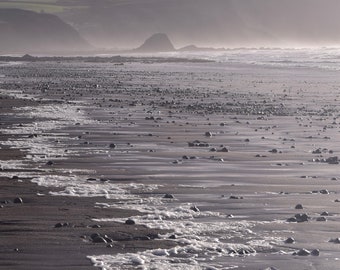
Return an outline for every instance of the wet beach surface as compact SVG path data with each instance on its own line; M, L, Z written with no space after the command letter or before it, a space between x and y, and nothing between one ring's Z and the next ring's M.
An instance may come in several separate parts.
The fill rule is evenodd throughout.
M165 269L254 269L336 269L340 257L339 234L339 141L339 72L315 69L288 68L216 63L114 63L56 62L28 63L0 68L0 86L5 105L9 95L22 103L2 112L2 182L2 202L21 196L20 188L29 194L28 204L3 203L1 229L4 233L2 253L6 255L4 267L21 257L21 263L37 266L47 255L37 246L13 252L21 239L43 234L41 238L45 251L55 255L47 258L51 270L60 257L66 258L64 266L76 262L74 269L92 266L88 256L96 266L112 269L125 269L161 267ZM94 232L112 239L113 243L94 243L91 235L95 224L101 225ZM22 219L22 211L35 209L25 223ZM126 229L132 237L125 239L116 233ZM53 227L59 222L67 224L59 230ZM45 219L39 221L33 213L41 213ZM131 226L124 224L129 218L137 224ZM56 244L60 237L65 239L60 246ZM29 184L29 179L45 187ZM19 263L12 269L24 269ZM27 230L36 232L32 235L23 233ZM16 229L23 221L24 227Z

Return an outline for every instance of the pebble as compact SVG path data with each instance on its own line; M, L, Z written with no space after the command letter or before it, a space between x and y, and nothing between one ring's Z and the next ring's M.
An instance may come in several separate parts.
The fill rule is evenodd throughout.
M304 249L300 249L299 251L293 253L293 255L302 256L307 256L311 255L311 252L306 249L302 248Z
M303 209L303 208L302 204L297 204L295 207L295 209L301 209L299 210Z
M170 194L165 194L163 197L163 198L168 199L174 199L174 195Z
M285 241L285 243L290 244L295 243L295 239L292 237L288 237Z
M191 210L195 212L200 212L199 208L196 206L191 206L190 209Z
M113 143L112 143L108 146L113 149L117 147L117 145Z
M316 221L323 222L327 221L326 217L322 216L323 217L318 217L316 220Z
M23 199L19 197L18 197L16 198L15 198L13 202L16 204L23 204Z
M135 225L135 221L131 219L129 219L125 221L125 224L128 225Z

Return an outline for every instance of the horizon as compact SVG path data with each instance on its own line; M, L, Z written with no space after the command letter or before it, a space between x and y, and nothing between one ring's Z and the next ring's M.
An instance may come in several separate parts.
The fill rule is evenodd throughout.
M165 33L169 38L176 49L191 45L204 48L223 48L227 49L244 48L307 48L340 47L340 21L337 16L336 10L340 7L340 3L334 0L300 0L296 1L288 0L282 3L278 0L267 1L261 0L238 1L234 0L213 0L208 3L202 0L173 0L167 1L145 0L140 1L134 0L68 0L60 1L56 0L22 1L14 0L10 1L1 1L0 8L14 8L55 15L72 27L87 41L96 48L114 50L134 49L142 45L146 39L157 33Z

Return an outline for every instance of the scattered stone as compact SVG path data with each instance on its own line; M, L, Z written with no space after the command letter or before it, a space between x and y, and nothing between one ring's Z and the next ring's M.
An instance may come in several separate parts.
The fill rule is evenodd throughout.
M340 163L339 160L340 159L336 156L332 157L330 157L326 159L326 163L336 165Z
M322 216L330 216L329 212L325 211L320 214Z
M129 219L125 221L125 224L128 225L135 225L135 221L131 219Z
M168 199L174 199L174 195L170 194L165 194L163 197L163 198Z
M340 244L340 238L339 237L337 238L328 240L330 241L328 242L332 242L336 244Z
M58 223L54 225L55 228L68 227L69 225L70 224L66 222L64 223Z
M54 164L53 161L48 161L46 164L46 165L51 166Z
M304 249L300 249L299 251L293 253L293 255L300 256L307 256L311 255L311 252L306 249L302 248Z
M97 224L93 225L92 224L91 228L101 228L101 226Z
M169 236L169 239L177 239L177 236L174 234L173 234Z
M239 199L243 199L243 197L241 196L237 196L231 195L229 198L229 199L233 199L238 200Z
M108 146L112 149L113 149L117 147L117 145L113 143L112 143Z
M285 243L290 244L295 243L295 239L292 237L288 237L285 241Z
M107 243L107 242L102 236L98 236L93 238L91 236L93 243Z
M16 204L23 204L23 199L19 197L18 197L16 198L15 198L13 202Z
M328 195L329 193L330 192L326 189L322 190L320 190L320 193L323 194Z
M219 151L222 152L230 152L228 151L230 150L225 147L224 147Z
M297 204L295 207L295 209L299 209L299 210L303 209L303 208L302 204Z
M297 223L305 222L311 219L308 215L304 213L305 214L297 214L293 217L287 219L287 222L299 222Z
M214 135L210 132L205 132L205 136L208 137L212 137Z
M320 253L319 249L315 249L311 251L311 255L314 256L319 256L320 254Z
M191 210L195 212L200 212L199 208L196 206L191 206L190 209Z
M326 217L322 216L323 217L319 217L315 220L319 222L323 222L327 221Z
M277 149L273 149L268 152L274 153L278 153L278 150Z
M203 142L196 140L192 142L188 142L188 146L191 147L209 147L209 144L207 142Z

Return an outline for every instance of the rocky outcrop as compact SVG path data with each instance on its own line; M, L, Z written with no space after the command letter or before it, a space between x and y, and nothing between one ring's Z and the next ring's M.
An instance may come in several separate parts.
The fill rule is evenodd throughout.
M135 51L140 52L164 52L175 51L175 49L172 43L166 34L162 33L158 33L153 35L144 42L139 48L135 49Z

